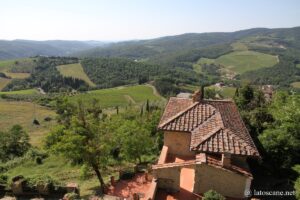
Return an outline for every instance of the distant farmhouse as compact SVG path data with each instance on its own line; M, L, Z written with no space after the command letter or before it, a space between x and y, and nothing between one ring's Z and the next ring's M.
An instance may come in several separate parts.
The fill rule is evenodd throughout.
M171 97L168 103L158 126L160 130L164 131L164 145L157 164L152 166L153 174L157 184L157 190L156 199L165 199L166 196L172 194L175 199L197 199L197 195L201 195L211 189L215 190L225 196L233 198L244 198L247 191L250 190L251 183L253 178L247 163L247 157L260 158L260 155L255 145L242 120L236 106L232 101L224 100L209 100L203 99L203 94L199 91L193 95L192 99L186 98Z

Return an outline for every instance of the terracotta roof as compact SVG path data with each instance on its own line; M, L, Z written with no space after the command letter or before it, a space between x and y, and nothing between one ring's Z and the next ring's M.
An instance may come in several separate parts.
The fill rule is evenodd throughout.
M240 116L236 105L231 101L203 100L199 102L194 102L190 99L170 98L169 102L166 107L158 127L161 130L167 131L190 132L191 134L191 140L190 149L200 152L209 152L222 153L227 152L232 154L254 156L259 156L259 154L250 135L247 130Z

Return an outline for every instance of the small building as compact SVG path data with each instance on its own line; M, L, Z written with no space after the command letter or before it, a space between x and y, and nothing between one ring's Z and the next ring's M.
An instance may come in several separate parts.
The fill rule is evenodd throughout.
M274 92L274 87L271 85L263 85L261 88L262 91L264 95L265 100L268 102L270 102L272 99Z
M219 88L223 87L224 85L224 83L222 82L217 82L219 83L215 83L215 86Z
M245 191L249 191L253 177L247 163L247 157L260 158L260 155L253 141L242 120L235 104L229 100L204 100L201 91L197 91L191 99L171 97L168 102L160 121L158 128L164 132L164 145L157 164L152 166L154 177L157 183L157 190L156 199L166 199L165 197L171 193L174 197L173 199L196 199L208 190L212 189L227 197L240 199L245 197Z

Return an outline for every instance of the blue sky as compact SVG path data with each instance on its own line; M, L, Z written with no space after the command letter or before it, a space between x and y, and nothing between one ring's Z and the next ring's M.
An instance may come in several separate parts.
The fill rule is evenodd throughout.
M44 40L54 39L75 40L101 40L110 41L115 40L146 39L169 35L175 35L190 32L227 32L256 27L266 27L268 28L300 26L300 0L46 0L0 0L0 22L1 26L0 35L0 39L21 39Z

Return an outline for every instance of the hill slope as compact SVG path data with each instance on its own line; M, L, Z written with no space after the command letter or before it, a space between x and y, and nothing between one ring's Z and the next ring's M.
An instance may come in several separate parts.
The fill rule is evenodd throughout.
M56 56L60 56L69 55L77 51L84 50L98 46L104 45L104 43L95 41L96 42L86 41L72 41L56 40L42 41L20 40L14 40L10 41L6 40L0 40L0 60L9 59L29 57L39 55Z
M162 55L167 56L184 53L191 50L200 49L214 45L227 43L228 44L238 40L243 40L249 44L262 44L271 46L286 47L292 47L300 50L300 27L294 27L296 28L275 29L257 28L233 32L224 33L220 32L216 33L191 33L174 36L171 36L148 40L121 42L113 44L103 47L99 47L76 53L77 56L98 57L124 57L134 59L157 59L157 56Z

